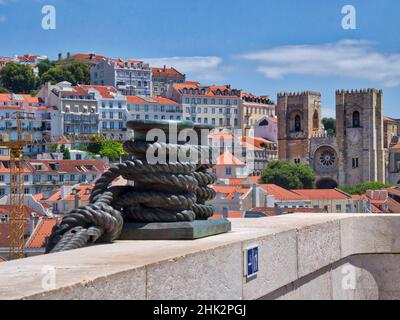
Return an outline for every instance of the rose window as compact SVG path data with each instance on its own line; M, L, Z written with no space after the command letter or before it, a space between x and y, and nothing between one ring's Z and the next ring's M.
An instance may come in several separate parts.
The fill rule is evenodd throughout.
M330 167L334 165L336 161L336 157L334 152L329 150L325 150L321 153L320 158L320 162L323 166L328 167Z

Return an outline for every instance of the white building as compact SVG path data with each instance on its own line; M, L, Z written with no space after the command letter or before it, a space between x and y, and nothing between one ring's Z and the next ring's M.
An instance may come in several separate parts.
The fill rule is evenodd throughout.
M127 97L128 109L128 120L178 120L178 121L183 119L183 114L182 107L176 102L166 98L160 97L131 96L130 96Z
M152 70L148 64L138 60L116 59L107 59L107 58L96 62L98 63L91 67L91 85L112 86L114 87L125 95L137 95L152 96Z
M94 94L95 98L98 102L99 118L99 131L104 138L111 139L128 139L128 132L126 128L127 114L128 113L127 106L127 98L113 87L109 86L82 85L79 87L83 88L89 92Z
M39 98L28 95L4 94L0 94L0 139L4 141L14 141L18 140L17 114L18 112L22 131L22 139L27 142L35 142L44 140L58 133L57 124L57 118L58 112L57 108L45 106ZM24 149L25 156L29 156L46 151L46 146L26 146ZM0 155L8 155L8 151L4 149L0 151Z
M177 102L182 105L184 120L190 120L196 123L213 125L219 127L240 128L240 116L239 112L240 98L240 91L233 89L229 86L203 86L196 82L188 82L181 84L175 84L168 87L167 97Z

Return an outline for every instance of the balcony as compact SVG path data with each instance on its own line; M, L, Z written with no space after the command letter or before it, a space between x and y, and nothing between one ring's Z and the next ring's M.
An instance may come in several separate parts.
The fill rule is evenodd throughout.
M257 219L232 219L233 232L226 234L194 241L119 241L110 245L98 245L74 251L36 257L0 264L0 299L157 299L177 300L186 299L212 300L271 299L321 299L325 300L346 299L400 299L400 282L398 278L398 266L400 262L400 215L296 214ZM248 280L244 277L244 248L259 245L259 272L256 278ZM43 287L43 269L53 266L56 276L55 288ZM346 278L350 273L356 285L347 285Z

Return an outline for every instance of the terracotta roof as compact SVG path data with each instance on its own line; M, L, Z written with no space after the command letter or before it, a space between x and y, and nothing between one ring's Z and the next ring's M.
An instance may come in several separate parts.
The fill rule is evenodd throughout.
M266 191L268 195L270 195L274 196L276 200L285 201L299 201L304 200L304 198L298 194L283 188L277 185L273 184L261 184L260 186Z
M259 184L261 178L259 175L258 177L254 177L240 178L229 179L229 185L241 185L245 184L248 180L255 184Z
M153 96L145 99L139 96L127 96L127 101L128 103L137 104L147 104L151 105L152 104L171 105L178 105L178 103L172 100L165 98L161 97L157 97Z
M27 160L24 162L28 165L32 172L50 172L65 173L88 174L95 174L93 173L103 172L107 169L107 165L103 161L99 160ZM35 167L37 165L42 165L42 170L40 170Z
M256 148L262 149L263 147L263 145L267 145L272 144L274 143L266 139L259 137L242 137L242 141L246 142L252 145Z
M27 54L22 56L17 56L16 59L17 61L30 62L34 62L38 59L44 56L36 55Z
M384 119L385 122L393 122L397 123L398 121L399 120L389 117L385 116Z
M37 97L32 96L27 94L20 94L4 93L0 93L0 102L15 103L26 105L31 104L40 104L42 101Z
M242 195L247 193L250 189L250 187L238 186L225 186L215 185L211 187L211 188L218 193L225 195L225 199L230 199L230 200L234 198L235 194L239 194Z
M92 60L101 60L106 59L106 57L101 55L91 54L83 54L79 53L70 56L70 59L85 60L90 60L91 55L92 56Z
M228 211L228 219L233 219L244 218L244 212L240 211ZM222 213L215 213L211 219L219 219L224 217L224 214Z
M80 85L80 87L88 91L91 89L93 89L97 91L103 99L114 99L118 91L114 87L110 86L105 86L87 85Z
M26 248L33 249L43 248L46 244L46 239L51 235L53 228L57 223L57 219L41 219L31 235L28 240L25 246Z
M178 92L187 96L193 96L202 97L200 96L209 97L213 97L221 99L226 98L233 98L237 99L240 95L240 90L232 89L229 85L219 86L215 85L207 86L203 86L198 82L186 82L182 84L174 84L173 86ZM184 93L183 92L185 89L194 91L193 93L188 92ZM195 89L198 90L198 93L195 93ZM226 91L227 95L223 95Z
M0 223L0 248L5 248L9 247L10 238L9 229L10 224L8 223ZM24 226L24 232L25 236L28 236L29 229L28 224L28 222L26 222Z
M7 262L6 259L0 256L0 263Z
M0 173L5 174L9 174L10 172L10 160L0 160ZM32 172L32 170L26 165L26 161L23 167L23 170L22 170L24 174L28 174Z
M350 199L351 197L335 189L323 190L310 189L308 190L291 190L295 193L301 196L303 199L308 200L315 200L322 199L327 200L346 199Z
M153 68L152 69L152 73L153 77L157 77L174 78L182 78L185 76L173 67L169 68L163 67L164 68L159 68L155 67Z
M225 152L217 158L216 165L219 166L237 166L244 167L247 165L229 152Z
M389 193L400 197L400 190L396 188L390 188L386 189Z
M76 192L76 194L80 196L80 200L83 201L89 201L91 192L93 189L93 185L89 184L84 184L86 185L78 185L73 188ZM61 200L66 201L75 201L75 194L70 194L66 195L62 200L61 195L61 191L57 191L50 197L45 201L50 202L56 202Z
M400 203L393 199L389 197L388 199L388 203L389 209L392 213L400 214Z
M270 99L270 97L268 96L257 96L251 93L243 92L241 94L241 98L244 99L251 99L258 100L260 101L255 101L258 103L262 101L264 101L268 102Z

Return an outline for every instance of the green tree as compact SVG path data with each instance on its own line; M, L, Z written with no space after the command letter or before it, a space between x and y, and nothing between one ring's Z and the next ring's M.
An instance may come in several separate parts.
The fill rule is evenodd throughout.
M50 69L41 76L40 81L43 84L49 82L53 84L55 84L63 81L67 81L73 83L71 84L76 84L75 78L74 77L72 73L67 70L64 69L59 67L55 67Z
M90 67L88 64L78 61L74 61L67 64L56 65L52 62L43 62L42 69L42 74L39 70L40 76L40 83L43 84L47 82L51 82L53 84L64 81L67 81L73 84L71 85L84 84L90 84Z
M61 145L60 150L61 153L63 153L63 159L66 160L70 160L71 158L70 150L68 148L67 149L65 145Z
M3 87L13 93L28 94L35 89L37 84L36 77L31 67L26 65L15 63L7 63L0 72L0 81Z
M0 87L0 93L10 93L10 91L5 88Z
M80 84L90 84L90 67L88 64L81 62L78 62L71 64L61 67L65 70L71 73L72 74L75 81L73 84L75 85Z
M45 73L54 67L55 67L55 62L51 61L47 59L41 62L37 65L39 72L39 77L40 77Z
M118 161L121 155L125 154L121 143L114 141L104 141L102 145L100 152L101 157L107 157L111 161Z
M121 155L122 155L126 154L123 149L122 143L115 141L109 141L104 139L100 137L93 137L87 147L87 151L92 154L99 155L103 157L108 157L110 161L118 161Z
M322 122L324 126L324 128L328 133L329 134L335 134L336 132L336 119L332 118L324 118L323 117Z
M356 195L361 195L365 194L367 190L380 190L392 187L390 184L386 184L381 182L367 182L362 184L354 185L343 185L339 186L339 189L349 194Z
M267 167L263 171L261 177L261 182L269 184L275 184L281 187L288 189L313 189L315 186L315 182L316 178L315 174L309 166L301 164L295 164L284 161L278 160L269 163Z
M58 145L56 144L51 144L50 146L49 144L48 150L49 148L49 152L54 153L58 151Z

